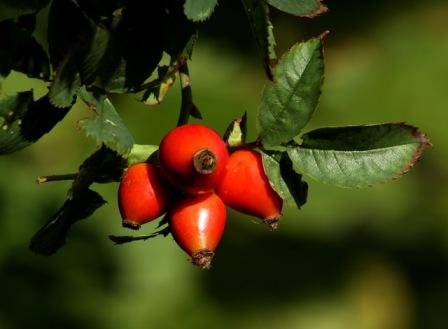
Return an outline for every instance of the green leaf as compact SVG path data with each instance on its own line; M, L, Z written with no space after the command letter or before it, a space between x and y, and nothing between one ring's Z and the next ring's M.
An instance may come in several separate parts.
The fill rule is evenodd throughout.
M301 146L289 149L288 152L296 172L307 175L318 181L342 187L364 187L398 178L409 171L420 157L425 147L430 144L428 139L414 127L404 124L390 124L329 128L317 129L302 136L303 142Z
M173 85L175 81L176 76L171 67L163 66L158 68L158 78L150 83L151 86L146 90L143 96L142 101L147 105L152 106L159 105L163 100L166 95Z
M127 158L127 167L129 167L135 164L143 162L154 162L154 160L157 160L157 156L158 146L156 145L146 145L134 144Z
M88 189L83 193L73 198L69 198L49 222L44 225L32 238L29 246L30 250L38 254L45 255L52 255L66 243L66 239L72 224L89 216L106 202L97 192Z
M307 17L311 18L323 13L324 13L328 10L326 6L322 4L321 0L267 0L269 4L275 7L280 10L293 15Z
M275 146L288 142L297 136L310 119L317 106L323 80L323 73L324 69L322 39L320 38L314 38L306 42L297 44L290 49L280 60L274 71L274 82L268 81L264 88L262 95L261 103L258 115L258 127L262 143L266 146Z
M121 155L127 155L131 149L134 143L132 135L126 126L125 126L110 100L104 95L95 94L87 91L85 88L81 88L78 93L78 94L94 113L93 118L84 119L79 122L80 127L87 135L92 137L96 140L98 144L104 144Z
M0 22L0 75L6 76L13 70L24 73L31 77L43 79L48 79L50 74L50 69L49 60L47 55L41 46L32 35L34 25L30 31L28 20L25 16L21 16L16 22L11 19Z
M49 97L51 102L57 108L71 106L75 102L76 98L76 94L81 85L80 77L78 71L74 58L73 52L68 52L65 59L61 61L59 66L56 72L56 75L50 87Z
M213 12L217 4L217 0L186 0L185 2L184 9L185 15L191 20L196 22L205 20L209 18Z
M24 91L12 96L0 96L0 154L12 153L25 147L35 142L54 127L68 112L71 107L63 108L57 108L52 105L49 100L48 95L43 97L36 101L33 101L33 91Z
M104 27L100 25L95 25L91 22L92 31L90 44L83 55L79 66L79 70L82 83L88 85L94 82L103 62L103 60L106 55L110 39L110 32Z
M302 180L302 176L294 171L292 166L292 162L285 153L282 153L276 157L261 151L264 170L272 187L287 204L291 206L295 206L299 208L306 203L308 191L308 184Z
M277 58L275 50L276 43L273 32L273 27L269 18L269 8L264 0L242 0L250 25L258 47L262 55L265 71L269 79L273 81L273 76L272 67Z
M245 143L247 134L247 112L243 116L232 121L229 125L223 137L223 139L229 147L237 147L242 145Z

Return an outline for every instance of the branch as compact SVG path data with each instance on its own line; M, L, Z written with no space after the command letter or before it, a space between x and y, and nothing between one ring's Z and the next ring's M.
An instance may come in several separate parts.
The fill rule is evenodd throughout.
M188 68L188 64L186 62L179 67L179 73L181 84L181 96L182 98L180 111L177 126L183 125L187 123L190 115L193 115L194 117L201 118L200 114L193 102L191 85L191 81Z
M40 176L36 178L36 182L39 184L42 184L48 182L57 181L72 180L76 179L76 178L78 174L76 173L72 173L70 174L53 175L45 176Z

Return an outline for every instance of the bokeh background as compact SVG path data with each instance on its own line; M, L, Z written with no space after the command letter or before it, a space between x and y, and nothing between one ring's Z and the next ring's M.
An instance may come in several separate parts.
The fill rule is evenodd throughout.
M363 190L340 189L309 180L309 200L302 210L287 209L278 230L274 233L251 218L229 211L226 230L211 271L201 271L188 263L184 254L170 237L117 246L107 239L108 234L128 234L121 226L116 199L117 184L94 186L109 201L95 215L73 226L67 245L52 257L37 256L28 251L28 242L35 231L48 220L64 201L69 182L56 182L38 186L33 180L39 175L74 172L82 161L97 147L76 128L76 122L89 114L81 103L48 135L31 147L0 159L0 329L32 328L135 329L207 328L390 329L443 329L448 327L448 7L447 1L327 0L330 12L314 20L291 17L272 10L279 51L284 51L294 43L330 30L326 43L326 77L320 104L307 130L321 126L404 121L419 126L432 140L434 147L427 150L411 173L397 181ZM233 118L248 111L250 137L255 138L255 117L262 87L265 81L261 64L239 1L222 1L209 22L203 24L190 68L195 101L205 117L204 122L222 133ZM145 107L132 96L114 98L116 106L138 143L157 144L165 132L175 124L179 105L179 84L175 85L161 106L154 108ZM33 85L38 93L43 87L17 74L8 79L4 92ZM150 224L142 233L151 232L155 226Z

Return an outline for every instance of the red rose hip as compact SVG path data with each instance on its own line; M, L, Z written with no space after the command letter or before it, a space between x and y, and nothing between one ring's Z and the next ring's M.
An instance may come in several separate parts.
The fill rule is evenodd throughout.
M128 168L120 184L118 192L118 202L120 211L123 221L123 226L133 229L139 229L140 225L157 218L166 212L173 198L174 192L173 187L166 181L159 168L154 165L146 163L139 163Z
M261 156L258 152L251 150L238 150L231 154L229 160L227 173L216 190L216 192L226 205L240 212L260 218L273 229L277 228L277 223L281 215L283 201L277 193L272 188L264 171Z
M193 264L197 265L204 269L209 269L216 248L222 236L224 230L226 219L226 211L225 206L221 199L214 193L197 195L187 195L172 207L169 213L169 224L171 232L176 242L185 252L191 256Z
M188 193L195 194L199 194L212 191L222 179L225 173L229 156L225 142L222 139L215 131L203 125L195 124L188 124L175 128L166 134L161 143L159 149L159 156L160 166L163 172L173 185Z

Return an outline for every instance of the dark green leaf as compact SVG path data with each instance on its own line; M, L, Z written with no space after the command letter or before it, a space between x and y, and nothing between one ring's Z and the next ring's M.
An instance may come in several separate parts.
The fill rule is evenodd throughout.
M65 244L68 233L72 224L89 216L106 202L98 193L91 190L86 190L85 192L73 198L67 200L61 208L48 223L43 226L33 237L29 245L30 250L38 254L45 255L52 255Z
M89 188L92 183L97 182L103 183L121 180L121 177L126 165L126 160L115 152L103 145L103 146L88 157L81 165L76 178L73 183L69 192L69 196L75 197L79 194L80 195Z
M292 166L292 162L285 153L281 153L278 159L262 151L262 158L264 170L269 179L271 186L280 196L284 201L290 205L296 206L299 208L306 203L308 190L308 184L302 180L302 176L294 171Z
M272 67L277 58L275 50L276 43L273 32L273 27L269 18L269 8L267 4L264 0L242 0L244 7L256 41L258 48L262 54L265 71L269 79L273 81L273 76Z
M190 58L193 47L198 38L196 24L189 20L187 18L184 14L182 6L174 5L167 3L167 10L164 10L165 14L162 21L163 36L164 42L163 48L165 52L171 56L173 60L175 59L181 62Z
M425 147L430 144L429 140L414 127L404 124L380 124L382 125L361 126L328 128L324 128L312 131L302 136L303 142L300 147L291 148L288 153L293 163L296 172L308 175L318 181L342 187L365 187L397 178L407 173L414 165L421 155Z
M154 85L154 81L143 84L158 66L164 50L171 58L169 73L174 74L185 61L190 58L193 46L197 37L195 24L187 19L183 13L182 1L146 2L131 2L120 12L115 12L113 20L109 30L109 39L105 53L101 61L98 73L98 81L94 84L108 92L121 93L136 92L147 89L147 85L153 89L148 91L147 98L151 95L151 102L157 102L156 90L161 84ZM168 85L164 84L162 89Z
M45 52L41 46L34 38L32 34L34 26L29 26L27 19L15 21L11 19L0 22L0 75L7 76L11 70L19 71L26 74L30 77L48 79L50 74L49 60Z
M49 13L48 24L48 39L50 56L53 68L56 72L55 78L50 88L50 99L53 105L57 107L61 107L70 106L75 100L76 93L82 82L86 82L87 78L91 78L92 74L92 67L86 64L86 59L90 54L96 30L92 23L77 5L72 1L58 0L54 0L51 5ZM86 74L85 68L90 69ZM93 44L93 48L97 47Z
M267 0L269 4L275 7L280 10L294 15L307 17L311 18L323 13L328 10L326 6L322 4L322 0Z
M74 57L74 55L72 52L68 52L65 59L61 61L56 73L53 83L51 84L49 96L51 103L56 107L64 107L71 106L75 102L76 98L76 94L81 85L80 77L78 71Z
M9 18L15 18L22 15L26 14L35 13L48 4L49 0L0 0L0 21Z
M74 194L79 190L81 191L87 189L93 182L98 183L104 183L117 182L121 180L123 172L127 166L127 161L115 152L103 146L86 159L80 167L77 173L62 174L39 176L35 181L40 184L57 181L63 181L72 180L73 182L70 194Z
M80 121L80 128L89 136L94 137L98 144L104 144L111 149L117 152L121 155L127 155L131 149L134 143L133 138L129 130L123 123L110 100L104 95L95 94L88 92L85 88L81 88L78 93L78 94L94 113L92 118L85 119Z
M64 205L52 219L42 228L35 235L30 244L30 249L37 253L45 255L50 255L54 253L65 244L66 237L71 226L78 221L86 218L106 202L102 198L98 193L90 190L90 185L94 182L100 182L117 181L120 179L126 163L125 159L113 151L103 146L86 159L79 168L68 194L68 198Z
M125 87L131 90L140 86L152 73L157 68L158 64L162 58L164 41L162 28L165 6L164 8L165 1L131 1L123 12L123 20L120 26L120 40L122 41L118 46L123 48L123 58L126 62L125 71Z
M125 0L75 0L84 13L90 18L97 23L101 23L108 24L110 20L116 11L123 7Z
M79 68L90 45L94 31L91 23L87 17L74 1L66 0L53 0L50 8L48 20L48 39L50 58L54 69L59 67L60 63L66 59L68 53L71 52L77 68Z
M169 234L170 234L170 229L171 228L167 227L165 228L148 235L134 236L119 236L109 235L109 239L118 245L135 241L143 240L147 240L162 235L165 237Z
M226 130L225 135L224 133L223 139L229 147L237 147L242 145L245 143L247 134L247 113L243 113L245 114L240 118L238 118L231 122Z
M217 4L217 0L186 0L185 2L184 9L185 15L191 20L196 22L205 20L209 18L213 12Z
M94 82L98 73L100 69L108 47L110 39L110 32L105 28L101 26L96 26L92 25L92 32L90 44L88 48L85 53L82 57L79 68L82 84L88 85Z
M0 97L0 154L10 153L21 149L31 144L48 132L66 115L70 108L55 108L49 101L48 95L43 97L36 101L33 101L33 94L30 90L13 96L6 96Z
M179 54L188 42L192 33L191 24L183 15L179 20L175 19L182 10L182 6L176 2L143 1L129 2L121 14L117 14L112 28L109 42L100 72L101 87L109 92L124 93L141 91L143 82L149 78L158 65L162 58L163 50L172 56ZM188 25L182 24L187 21Z
M323 72L324 68L322 42L321 38L315 38L303 43L297 44L290 49L280 60L274 71L274 82L268 81L263 90L261 103L258 116L258 126L261 139L265 146L275 146L288 142L297 136L310 119L317 106L323 80Z
M101 23L97 23L89 17L72 1L55 0L52 4L49 15L49 48L54 68L58 66L57 78L52 88L55 96L54 105L66 104L71 100L79 83L87 85L92 84L100 73L104 76L105 65L107 65L107 70L112 71L116 69L119 64L119 60L113 61L114 57L110 55L112 44L116 47L115 40L111 41L111 32L106 26ZM111 17L112 23L109 24L115 28L115 21Z

